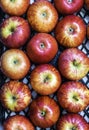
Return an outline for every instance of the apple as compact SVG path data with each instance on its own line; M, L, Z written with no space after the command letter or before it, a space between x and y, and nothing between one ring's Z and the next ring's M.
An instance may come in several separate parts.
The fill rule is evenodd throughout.
M31 73L30 78L30 82L33 89L38 93L42 95L48 95L52 94L57 91L60 86L61 82L61 77L59 72L53 65L49 64L41 64L43 65L39 65L34 69L33 70Z
M1 59L1 69L4 74L8 77L12 79L15 79L16 80L24 78L27 74L30 68L31 64L29 59L25 53L25 52L19 49L11 49L7 50L2 54Z
M89 130L89 126L87 122L81 115L77 114L66 114L62 116L61 117L58 122L57 125L57 129L55 130Z
M68 81L62 84L57 92L57 95L58 101L62 108L63 108L69 112L76 113L77 113L84 110L89 104L89 91L87 87L83 84L81 82L75 81Z
M58 51L58 45L56 40L51 34L43 33L38 33L34 35L30 40L27 45L26 50L29 57L32 62L41 64L43 63L47 63L53 59Z
M29 6L29 0L0 0L0 5L2 9L4 12L9 14L10 15L14 15L12 16L16 15L14 16L20 16L24 14L24 12L25 14Z
M18 112L23 110L30 104L31 98L31 93L29 88L25 83L18 81L13 81L11 80L7 82L3 84L3 85L0 90L0 100L2 104L5 108L10 110L13 111Z
M53 6L51 2L44 0L42 1L38 1L31 4L28 9L27 14L27 18L31 26L35 31L43 33L43 32L46 33L51 32L54 28L56 25L58 21L58 15L57 11L54 6Z
M54 99L51 98L47 96L41 96L37 98L32 101L29 108L28 116L31 121L34 125L39 127L44 128L50 127L56 123L60 115L60 111L59 107Z
M84 3L87 10L89 10L89 0L84 0Z
M70 47L76 47L80 45L81 45L84 40L86 36L86 25L81 17L74 15L70 15L63 17L57 24L57 25L55 29L55 37L59 43L61 45L69 48Z
M85 0L54 0L54 4L59 13L64 14L62 15L67 15L72 14L76 12L81 11L79 10L83 7L84 1Z
M11 129L16 130L35 130L35 129L32 123L30 122L28 118L22 115L13 115L15 116L11 116L5 120L3 125L4 129L5 130L13 130Z
M89 40L89 23L87 26L87 37Z
M30 27L28 22L24 18L17 16L13 16L11 17L10 17L4 20L0 25L0 41L5 45L10 48L18 48L22 46L26 43L30 36Z
M58 61L58 67L61 74L66 78L70 80L79 80L81 79L88 73L89 69L89 59L85 53L77 48L67 48L69 49L65 49L59 56Z

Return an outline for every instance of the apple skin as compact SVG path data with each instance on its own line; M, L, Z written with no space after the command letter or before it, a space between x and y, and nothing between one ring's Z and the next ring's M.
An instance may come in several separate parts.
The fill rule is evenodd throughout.
M41 64L43 65L38 65L31 73L30 78L30 82L33 89L38 93L42 95L48 95L52 94L57 91L60 86L61 82L61 77L59 72L55 67L50 64Z
M35 31L43 33L43 32L46 33L51 32L55 27L58 21L58 14L56 9L55 8L49 1L43 0L44 1L39 1L35 2L31 5L29 7L27 13L27 18L31 26Z
M68 130L66 129L71 130L89 130L89 126L85 119L80 115L78 114L66 114L62 116L59 120L57 124L57 129L55 130Z
M87 10L89 10L89 0L84 0L84 3Z
M57 95L58 101L62 108L63 108L69 112L76 113L83 111L89 104L89 91L87 87L83 84L81 82L73 81L69 81L67 82L66 82L62 84L57 92Z
M31 65L30 61L25 52L19 49L10 49L6 51L2 54L1 59L1 70L4 74L6 76L9 78L17 80L24 78L27 74L29 70Z
M10 17L6 19L1 23L0 28L0 41L6 46L10 48L18 48L24 45L29 38L31 33L30 28L30 27L29 23L25 19L18 16L13 16L11 17Z
M11 116L5 120L3 125L4 129L5 130L35 130L34 126L33 125L29 120L29 119L22 115L13 115L15 116Z
M85 53L77 48L67 48L69 49L65 49L59 56L58 61L58 68L60 72L66 79L73 80L79 80L81 79L88 73L89 69L89 59Z
M59 13L64 14L62 15L67 15L72 14L76 12L81 11L79 10L83 7L84 1L85 0L54 0L54 4Z
M87 37L89 40L89 23L87 26Z
M31 98L31 94L30 90L28 86L22 82L16 81L10 81L12 80L9 81L2 86L0 90L0 100L2 104L5 108L15 112L18 112L23 110L30 104Z
M4 12L9 14L10 15L16 16L20 16L24 14L24 12L25 14L29 6L29 2L30 4L29 0L0 0L0 5L2 9Z
M28 56L32 62L41 64L43 63L47 63L51 61L55 56L58 51L58 46L57 42L55 38L49 34L43 33L37 33L37 34L32 37L32 38L28 43L26 49Z
M31 102L29 109L28 116L31 121L34 125L39 127L44 128L50 127L56 123L60 115L60 109L56 102L57 101L53 101L55 100L47 96L41 96L37 98Z
M55 28L55 37L59 43L61 45L68 48L71 47L77 47L82 44L82 43L84 40L86 36L86 25L82 19L81 17L73 15L69 15L64 17L62 18L64 19L62 19L58 22L56 27Z

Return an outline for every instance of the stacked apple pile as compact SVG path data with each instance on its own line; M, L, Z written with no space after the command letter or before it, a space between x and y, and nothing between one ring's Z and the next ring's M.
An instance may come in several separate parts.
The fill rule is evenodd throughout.
M87 54L82 51L79 47L83 44L85 39L89 39L89 25L79 16L77 14L84 6L88 12L89 6L89 0L54 0L53 2L45 0L37 0L33 2L28 0L0 0L0 6L1 10L5 13L7 17L1 22L0 27L0 42L3 46L4 50L0 58L0 71L7 79L1 87L0 90L0 101L3 107L7 110L16 113L12 117L11 115L5 120L3 124L4 130L33 130L37 129L37 127L46 129L47 128L53 129L53 125L55 130L89 130L89 126L88 122L79 113L87 108L89 104L89 90L87 86L80 81L89 73L89 58ZM20 114L20 112L26 110L26 115ZM66 110L66 114L62 114L62 110ZM24 82L25 77L27 77L28 81ZM89 55L89 46L87 52Z

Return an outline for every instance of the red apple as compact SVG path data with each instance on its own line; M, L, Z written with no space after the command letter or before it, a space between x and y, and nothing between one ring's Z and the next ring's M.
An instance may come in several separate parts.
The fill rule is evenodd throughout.
M77 113L84 110L89 104L89 91L87 87L83 84L80 82L72 81L68 81L70 82L66 82L61 85L57 93L57 95L58 101L62 108L63 108L69 112Z
M57 25L55 29L55 36L59 43L60 44L63 46L68 47L76 47L80 45L84 40L86 36L86 25L81 17L73 15L69 15L64 17L62 17L64 18L60 20Z
M26 20L23 18L15 16L11 17L10 17L6 19L1 23L0 28L0 41L5 45L10 48L18 48L24 45L29 38L30 36L30 27L27 21L28 20Z
M7 13L11 15L14 15L19 16L24 14L27 10L30 2L28 1L30 0L0 0L0 5L5 13Z
M65 114L67 115L63 115L59 120L57 124L57 129L55 130L89 130L89 126L85 119L80 115L78 114Z
M50 64L42 64L44 65L40 65L35 68L31 73L30 78L30 82L33 89L38 93L42 95L49 95L57 91L60 86L61 82L61 78L60 74L56 68Z
M87 26L87 37L89 40L89 23Z
M64 50L60 55L58 61L58 66L59 70L64 77L70 80L79 80L81 79L88 73L89 69L89 59L86 54L82 51L76 48L71 48Z
M4 74L8 77L12 79L21 79L25 77L28 72L30 68L30 61L26 54L22 50L18 49L11 49L6 51L2 54L1 59L1 69Z
M33 125L28 119L29 118L24 117L26 116L20 115L13 115L15 116L11 116L5 120L4 125L3 123L4 130L35 130L34 126Z
M57 42L53 36L49 34L43 33L37 33L37 34L33 36L31 40L28 42L27 47L27 53L29 57L31 60L32 61L35 63L47 63L52 60L55 56L58 50L58 46Z
M31 102L28 115L30 119L35 126L40 126L38 127L45 128L50 127L56 123L58 119L60 114L60 110L58 105L57 105L56 101L53 101L55 100L47 96L42 96L36 99Z
M0 94L0 100L2 104L5 108L10 110L13 111L17 112L20 111L24 110L30 103L31 99L31 93L29 87L25 84L21 82L17 81L8 81L7 83L3 83L5 84L1 87Z
M55 8L52 4L52 3L49 2L45 0L41 1L39 1L35 2L29 6L29 8L27 12L27 18L30 24L33 29L39 32L44 32L48 33L46 32L51 32L54 28L57 23L58 19L58 14Z
M79 10L83 7L84 1L85 0L54 0L54 4L59 13L64 14L62 15L67 15L72 14L76 12L81 11Z
M89 9L89 0L84 0L85 6L88 11Z

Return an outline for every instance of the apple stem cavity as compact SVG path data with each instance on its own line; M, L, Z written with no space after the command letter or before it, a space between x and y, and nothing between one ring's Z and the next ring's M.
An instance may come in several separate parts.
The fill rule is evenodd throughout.
M78 101L77 95L76 97L74 94L73 99L77 101Z
M73 2L73 0L67 0L67 1L69 4Z
M13 63L16 64L19 62L16 60L14 60Z
M12 27L9 29L11 30L9 31L13 33L15 29L16 28Z
M44 43L41 43L40 46L42 48L46 47L45 46Z
M43 17L46 17L47 15L46 11L45 13L44 11L42 14Z
M74 33L74 30L71 26L68 30L69 33L72 34Z
M44 83L48 83L48 82L50 79L49 75L48 77L47 75L44 79Z
M16 97L14 96L12 96L13 101L16 101Z
M75 66L79 66L81 64L79 62L74 59L73 62L74 67Z
M74 126L70 129L72 130L76 130L76 128L78 127Z
M44 117L46 113L47 112L43 111L41 113L41 117Z
M10 0L11 2L15 2L15 0Z

